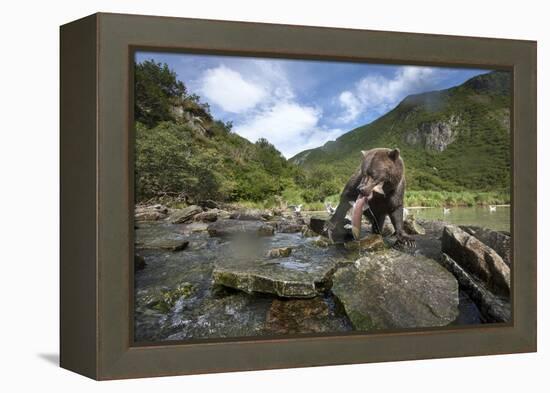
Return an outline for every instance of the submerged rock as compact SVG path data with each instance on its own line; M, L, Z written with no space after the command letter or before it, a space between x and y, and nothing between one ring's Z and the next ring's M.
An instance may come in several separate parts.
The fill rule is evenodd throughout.
M266 332L274 334L303 334L312 333L335 332L345 330L345 323L341 320L331 317L331 310L325 299L321 297L317 297L310 299L274 299L267 314L265 328Z
M221 220L209 225L207 229L210 236L213 237L231 237L241 235L270 236L274 234L274 230L273 226L257 221L238 220L234 219L230 220Z
M302 255L283 259L279 261L238 258L226 261L218 261L212 273L214 283L243 291L250 294L257 293L268 293L283 297L308 298L315 297L325 289L338 263L330 259L324 260L312 260Z
M404 221L403 223L403 227L406 233L410 234L411 235L425 235L426 233L425 229L418 223L413 215L409 215Z
M475 237L489 247L496 251L506 264L510 267L512 262L511 247L511 236L505 233L477 226L461 226L459 227L469 234Z
M385 244L383 239L381 235L375 234L363 238L359 240L355 241L355 240L344 243L344 247L349 250L356 250L375 251L379 251L385 249Z
M442 265L455 276L461 287L475 303L480 311L486 322L507 322L511 321L511 310L509 301L505 299L496 296L489 291L479 282L463 269L459 264L446 254L443 254L441 259Z
M182 283L173 288L163 288L158 291L148 295L148 296L145 300L147 307L165 313L172 309L176 303L180 298L187 298L192 294L194 290L194 286L190 283Z
M278 248L272 249L267 252L267 256L270 258L289 257L292 251L292 247L280 247L282 248Z
M178 210L169 217L169 221L174 224L178 224L187 222L197 214L202 213L202 208L197 205L192 205L182 209Z
M442 243L442 252L446 253L466 271L484 284L494 293L498 295L510 296L510 268L496 252L479 240L458 227L453 225L449 225L443 230Z
M357 260L355 264L337 270L332 279L332 291L344 308L355 330L372 330L445 326L454 321L458 315L458 284L455 277L434 260L421 256L414 256L394 250L372 254Z
M312 243L317 246L320 247L324 248L329 247L331 243L329 239L324 237L319 237L316 239L314 239Z

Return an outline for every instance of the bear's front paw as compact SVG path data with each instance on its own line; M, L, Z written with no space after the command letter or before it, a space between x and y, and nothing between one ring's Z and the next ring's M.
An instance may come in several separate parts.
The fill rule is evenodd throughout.
M394 245L395 248L407 248L412 249L416 248L416 244L415 239L408 235L404 233L399 233L401 234L396 234L397 240L395 244Z

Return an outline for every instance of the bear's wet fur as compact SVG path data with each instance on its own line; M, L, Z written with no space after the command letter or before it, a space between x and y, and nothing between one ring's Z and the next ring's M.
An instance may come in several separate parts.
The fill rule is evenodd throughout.
M414 240L403 231L403 213L404 195L406 186L405 175L405 166L398 149L377 148L362 152L362 163L348 181L340 197L340 202L334 214L329 221L328 229L334 242L344 242L349 234L344 227L346 223L345 217L351 205L360 195L366 197L369 208L363 213L372 225L373 232L381 234L386 216L389 216L394 228L398 245L414 246Z

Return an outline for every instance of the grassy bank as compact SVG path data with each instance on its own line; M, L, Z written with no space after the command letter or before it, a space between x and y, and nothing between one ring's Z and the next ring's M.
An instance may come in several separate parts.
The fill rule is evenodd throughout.
M468 191L458 192L436 191L407 191L405 197L405 207L462 207L481 206L510 204L510 194L503 192L478 192ZM333 194L326 198L324 202L320 202L306 203L300 196L300 192L289 192L279 198L269 198L263 201L242 201L231 203L235 207L269 209L267 208L281 207L285 205L303 205L302 209L312 211L321 211L325 210L325 202L330 202L334 207L338 205L339 198L339 194ZM169 199L165 198L157 201L173 208L180 208L187 205L181 202L172 201Z
M407 191L405 197L405 205L408 206L436 207L477 206L508 204L510 203L510 197L509 193L499 192L478 192L466 191L458 192L436 191Z

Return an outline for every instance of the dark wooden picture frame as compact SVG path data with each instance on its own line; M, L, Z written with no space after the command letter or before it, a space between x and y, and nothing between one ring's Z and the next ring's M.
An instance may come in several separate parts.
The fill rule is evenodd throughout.
M536 305L536 42L526 41L234 22L99 13L61 26L61 324L60 362L62 367L98 380L184 374L313 366L527 352L536 351L537 324ZM478 326L337 335L222 339L135 346L133 342L133 128L132 79L134 50L143 49L290 58L370 62L379 63L476 67L508 70L513 73L512 140L512 233L513 237L512 300L513 323Z

